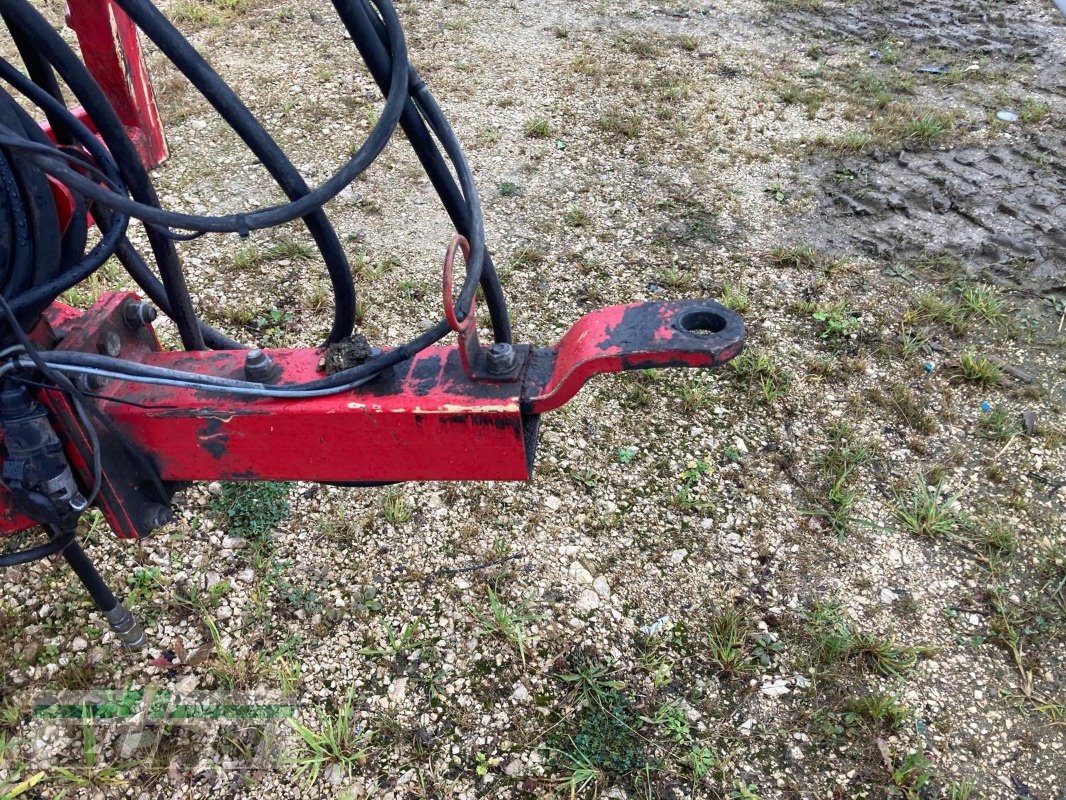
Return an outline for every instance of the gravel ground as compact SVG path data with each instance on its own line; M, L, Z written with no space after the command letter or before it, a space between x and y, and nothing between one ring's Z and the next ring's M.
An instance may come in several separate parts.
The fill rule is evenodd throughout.
M748 350L720 372L663 372L600 378L564 409L545 417L531 484L420 484L379 491L309 485L193 486L178 499L178 520L141 543L118 542L95 517L85 518L87 549L149 631L147 652L123 653L73 578L51 562L6 571L0 605L0 797L247 797L1066 798L1066 570L1064 429L1066 276L1063 168L1066 30L1046 2L598 1L400 3L412 57L467 146L520 341L553 342L586 310L613 303L709 295L745 314ZM162 4L284 144L310 183L321 182L371 127L381 103L329 6L310 2L184 0ZM414 159L400 139L329 208L359 273L365 335L385 345L411 336L439 317L439 263L450 229ZM234 336L272 346L317 345L330 326L329 287L298 228L250 238L206 237L182 248L200 312ZM165 204L201 212L278 200L252 158L154 53L151 61L173 156L155 174ZM61 692L137 692L123 724L58 722L30 712ZM169 703L189 701L229 708L229 720L182 725ZM237 707L291 708L294 721L247 719ZM80 304L123 283L113 270L71 299Z

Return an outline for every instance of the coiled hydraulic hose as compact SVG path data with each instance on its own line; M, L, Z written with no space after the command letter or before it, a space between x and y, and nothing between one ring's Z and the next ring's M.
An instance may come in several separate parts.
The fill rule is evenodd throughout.
M510 341L511 332L502 290L486 246L480 202L469 166L454 133L430 92L409 63L402 27L391 0L332 0L335 9L385 97L384 109L367 140L333 176L312 191L285 154L227 84L149 0L114 0L212 105L262 163L290 200L284 204L239 214L197 215L161 209L149 178L115 112L76 55L26 0L0 0L0 12L26 61L30 78L0 59L0 77L42 110L52 125L59 147L0 113L0 183L8 191L3 210L26 229L34 224L25 218L24 193L4 173L12 160L29 166L28 173L47 174L67 186L79 208L91 211L103 234L87 254L77 228L63 241L63 258L54 274L26 276L25 258L3 238L11 224L0 218L0 270L21 280L17 285L3 282L3 293L13 311L8 324L24 324L63 291L88 275L113 253L147 295L175 320L185 349L233 348L237 343L202 323L196 315L176 253L175 241L207 233L247 233L301 218L322 254L337 299L329 343L349 335L355 323L355 293L351 270L337 236L322 207L368 167L387 144L397 126L402 127L457 229L472 244L466 279L455 301L460 317L467 312L480 283L497 341ZM450 330L443 319L413 340L370 362L308 384L273 387L242 381L225 381L225 387L201 375L168 370L166 375L113 358L103 364L90 354L46 354L50 368L69 373L107 374L114 378L227 390L255 396L308 396L351 388L446 336ZM162 280L158 280L124 233L129 218L143 221ZM56 73L86 110L104 145L65 107ZM2 371L30 369L29 360L14 358Z

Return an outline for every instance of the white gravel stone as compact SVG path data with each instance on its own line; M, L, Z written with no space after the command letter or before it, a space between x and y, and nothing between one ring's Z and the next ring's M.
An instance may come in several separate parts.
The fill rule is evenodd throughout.
M581 585L594 585L594 580L590 571L583 566L580 562L574 560L568 568L567 573L574 581Z
M580 594L575 607L578 613L587 613L599 609L601 602L600 597L593 589L585 589Z

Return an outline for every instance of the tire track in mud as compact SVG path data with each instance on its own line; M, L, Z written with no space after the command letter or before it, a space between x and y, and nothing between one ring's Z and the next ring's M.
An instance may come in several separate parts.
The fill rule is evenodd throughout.
M816 169L824 193L814 228L828 247L852 247L877 258L923 258L951 252L966 264L969 273L1019 288L1039 291L1066 290L1066 136L1038 136L1014 145L988 148L972 147L930 152L902 151L896 156L840 158L828 176L823 164Z
M800 171L815 185L815 207L801 223L820 246L863 253L884 260L905 260L951 253L963 262L969 275L1038 294L1066 290L1066 135L1060 106L1066 94L1065 48L1066 27L1051 3L993 2L982 0L955 3L909 0L895 3L871 2L788 9L774 16L775 25L796 42L816 38L836 45L869 47L871 59L880 59L879 47L903 48L911 59L929 59L929 63L984 63L1018 70L1017 89L1046 103L1052 108L1047 123L1030 129L1007 130L1014 135L992 136L990 143L937 150L881 150L816 161ZM920 95L933 95L979 120L990 116L988 103L1000 102L1008 87L987 86L980 100L946 83L921 86Z

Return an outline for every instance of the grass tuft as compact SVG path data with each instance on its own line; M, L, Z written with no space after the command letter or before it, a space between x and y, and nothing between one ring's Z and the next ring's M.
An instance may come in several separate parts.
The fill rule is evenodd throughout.
M548 120L540 118L534 118L526 121L523 128L524 135L528 138L537 139L545 139L551 137L553 130L551 125Z
M991 386L999 383L1002 376L1002 371L998 364L986 357L979 354L972 349L968 348L960 352L957 370L963 379L985 386Z
M736 677L744 673L754 671L758 668L758 662L752 652L755 631L749 614L744 609L730 608L711 618L707 636L707 657L717 674L729 677Z
M930 486L923 477L917 476L908 488L894 491L895 507L893 511L893 519L907 530L917 535L932 537L948 536L955 531L961 521L956 507L958 495L946 495L942 481Z
M307 786L315 785L321 775L323 768L338 767L350 781L355 768L364 762L367 754L368 736L356 728L354 716L354 686L349 691L334 715L319 714L317 730L305 725L290 717L287 721L298 736L300 752L292 759L297 778L305 778Z

